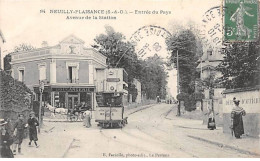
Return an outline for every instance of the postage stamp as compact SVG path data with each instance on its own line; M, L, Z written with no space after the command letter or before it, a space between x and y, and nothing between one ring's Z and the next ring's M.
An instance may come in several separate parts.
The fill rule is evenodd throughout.
M225 29L224 34L224 40L227 41L253 41L257 39L258 37L258 25L259 14L258 10L259 2L258 0L224 0L224 9L225 7L224 16L224 25Z

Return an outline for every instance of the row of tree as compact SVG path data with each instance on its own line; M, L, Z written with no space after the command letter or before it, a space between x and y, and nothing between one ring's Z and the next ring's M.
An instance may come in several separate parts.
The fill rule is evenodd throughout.
M224 59L220 65L218 66L218 70L221 71L221 72L223 76L219 79L215 82L220 84L224 87L228 89L232 88L238 88L253 87L257 85L260 85L260 50L260 38L258 38L258 40L254 42L241 42L229 43L225 43L225 48L223 49Z
M183 100L186 110L190 111L196 109L196 100L201 100L202 98L201 92L196 94L195 89L195 80L199 78L199 76L196 70L196 68L198 65L198 60L202 53L200 40L198 39L190 29L182 29L177 33L170 37L167 43L168 50L171 52L170 60L169 61L169 65L175 64L176 69L177 67L177 61L178 61L179 79L179 89L180 93L176 96L178 100Z

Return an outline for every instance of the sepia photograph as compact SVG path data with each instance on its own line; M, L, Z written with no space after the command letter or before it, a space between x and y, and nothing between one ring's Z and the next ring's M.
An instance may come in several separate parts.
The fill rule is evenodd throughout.
M0 0L0 158L99 158L103 159L128 158L150 159L173 158L260 158L260 35L259 0L62 0Z

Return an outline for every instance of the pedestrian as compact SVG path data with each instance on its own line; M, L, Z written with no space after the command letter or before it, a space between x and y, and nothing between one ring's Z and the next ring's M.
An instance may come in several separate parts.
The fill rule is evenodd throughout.
M243 133L244 135L244 131L243 122L242 116L245 116L246 114L245 110L241 107L239 105L240 101L235 98L234 97L233 101L235 105L232 110L231 115L231 129L233 130L232 132L233 134L233 131L235 136L238 140Z
M31 146L31 143L33 140L36 147L37 148L40 146L38 145L37 144L38 139L37 134L37 128L35 127L39 126L39 122L38 121L35 117L35 113L33 112L32 111L29 115L28 123L29 129L29 137L30 141L29 142L29 146Z
M89 107L83 114L84 118L83 122L83 126L86 126L87 128L91 127L91 112Z
M11 146L13 141L11 136L8 132L6 125L7 123L4 119L0 119L0 158L14 158L14 156L10 147Z
M208 129L212 130L216 129L216 127L214 115L213 110L211 110L209 111L208 122Z
M18 146L18 153L21 154L21 146L24 136L24 132L28 125L28 123L27 125L24 121L24 115L22 114L20 114L19 113L18 118L14 125L14 141L13 154L16 155L17 144Z

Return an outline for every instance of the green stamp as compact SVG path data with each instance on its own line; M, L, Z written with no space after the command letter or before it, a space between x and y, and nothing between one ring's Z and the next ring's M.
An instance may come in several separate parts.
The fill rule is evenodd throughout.
M258 7L259 3L258 0L224 0L224 40L227 41L255 41L258 37Z

